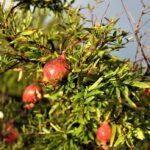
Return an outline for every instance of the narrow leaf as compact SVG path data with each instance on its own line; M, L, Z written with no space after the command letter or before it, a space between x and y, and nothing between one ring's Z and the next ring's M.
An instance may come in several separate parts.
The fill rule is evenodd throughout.
M123 94L130 107L136 108L137 107L135 103L129 98L129 90L127 86L126 85L122 91Z
M150 85L146 83L137 81L135 81L131 83L131 86L142 88L150 88Z
M110 125L112 126L112 136L110 140L110 147L112 147L115 139L117 126L114 124Z
M103 77L100 77L94 84L89 87L88 91L94 90L96 87L97 89L97 87L101 82L103 79Z

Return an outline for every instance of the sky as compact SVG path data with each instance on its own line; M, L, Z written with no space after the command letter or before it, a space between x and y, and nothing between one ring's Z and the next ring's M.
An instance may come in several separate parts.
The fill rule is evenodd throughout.
M132 31L131 28L131 27L125 14L123 10L123 8L121 4L121 0L102 0L105 2L98 4L100 5L96 5L96 8L94 12L92 13L99 19L97 20L101 20L101 18L105 11L107 6L108 6L108 2L110 4L106 15L107 18L116 17L116 16L120 18L119 22L117 23L117 27L119 27L126 31ZM123 0L128 9L128 10L133 17L135 21L135 23L138 19L142 6L140 2L140 0ZM116 55L126 59L130 59L130 60L134 61L134 59L136 51L136 45L132 42L127 45L126 48L120 50L114 53ZM95 4L94 0L76 0L74 6L75 7L86 7L88 3L89 4L93 5ZM86 15L87 17L91 17L90 16L85 9L83 9L82 13ZM150 28L150 23L142 30L149 30L150 33L149 26ZM143 18L143 22L149 19L150 19L150 18L147 14L147 16ZM150 0L144 0L144 2L148 5L150 5ZM6 2L9 2L11 0L6 0ZM150 40L149 39L149 44L150 44ZM0 0L1 3L2 0ZM148 40L150 37L148 38L147 38ZM146 38L144 39L146 40Z

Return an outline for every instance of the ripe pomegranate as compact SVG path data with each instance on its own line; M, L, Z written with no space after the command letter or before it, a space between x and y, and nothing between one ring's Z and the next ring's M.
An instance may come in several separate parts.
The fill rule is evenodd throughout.
M5 131L6 129L7 134L8 135L4 136L4 140L7 144L11 144L15 142L15 140L16 142L19 137L19 133L18 132L13 126L12 122L7 122L5 126Z
M29 104L33 104L37 102L37 101L42 99L43 97L42 90L40 86L36 85L32 85L34 84L27 86L24 91L23 94L23 102Z
M68 72L68 67L65 57L65 55L63 54L58 57L46 63L43 69L44 76L43 78L45 81L45 77L54 87L56 85L57 81L61 80L62 79L67 76Z
M144 91L145 96L146 96L150 97L150 88L146 88Z
M112 131L111 127L108 122L109 121L105 121L105 123L104 121L102 125L100 125L99 129L98 127L97 135L97 139L102 142L103 145L107 145L107 143L110 139L112 135Z

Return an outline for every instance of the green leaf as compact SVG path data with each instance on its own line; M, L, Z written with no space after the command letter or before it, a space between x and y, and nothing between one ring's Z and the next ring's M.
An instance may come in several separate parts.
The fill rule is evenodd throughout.
M136 104L130 99L129 94L129 90L127 86L125 86L122 91L123 94L130 107L137 108Z
M31 29L33 30L27 30L21 33L21 35L25 35L23 36L27 35L30 35L34 33L35 32L37 31L35 30Z
M27 40L27 38L23 36L20 36L18 37L14 40L9 43L12 44L19 42L26 42Z
M117 125L119 126L115 126L117 127L117 131L118 137L114 145L114 147L116 147L120 145L123 145L125 141L125 135L122 134L121 126Z
M73 135L74 135L78 137L84 130L84 126L82 125L78 126L80 127L74 129L73 132L74 130Z
M112 147L115 139L117 127L115 124L111 124L112 128L112 135L110 141L110 147Z
M52 127L54 129L59 132L64 132L60 130L62 129L57 125L54 125L51 121L50 124Z
M90 96L92 97L88 97L85 102L85 104L87 104L91 102L95 97L96 96Z
M137 128L135 132L136 139L137 138L141 140L144 140L145 138L144 134L142 130L143 129Z
M125 80L123 83L127 85L133 86L133 87L146 88L150 88L150 85L148 83L137 81Z
M94 137L91 131L87 133L89 134L88 135L91 140L94 140Z
M85 98L92 97L90 96L100 95L104 93L103 91L97 90L93 90L93 91L86 93Z
M102 51L101 49L98 53L98 55L101 59L103 57L106 52L107 51Z
M88 91L91 91L95 89L96 87L97 89L97 87L101 82L103 79L103 77L100 77L93 85L89 86Z
M81 93L77 93L77 95L73 96L74 101L75 100L83 98L84 94L83 92L79 92Z
M150 88L150 85L147 83L136 81L134 81L129 84L132 86L142 88Z
M121 93L119 88L117 86L116 89L116 96L120 103L121 99Z
M119 70L117 73L119 76L122 76L125 71L129 69L129 65L125 63Z
M42 130L44 133L49 134L51 132L49 130L43 127Z
M36 114L37 119L38 118L42 118L44 116L41 114Z
M49 112L49 116L58 108L60 104L59 103L55 103L57 104L53 105Z

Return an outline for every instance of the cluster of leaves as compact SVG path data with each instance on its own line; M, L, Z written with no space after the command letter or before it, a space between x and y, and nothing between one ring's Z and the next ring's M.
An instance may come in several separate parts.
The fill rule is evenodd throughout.
M16 7L21 6L22 8L29 9L32 7L34 8L38 7L39 8L49 8L51 11L60 13L61 12L65 9L69 7L70 5L74 3L74 0L69 1L65 0L61 1L63 0L41 0L43 1L39 0L27 0L29 1L23 0L15 0L17 3L18 4L13 7Z
M6 98L2 106L6 107L2 109L6 115L4 121L12 118L20 133L20 138L18 142L12 146L15 148L21 148L26 147L30 149L60 149L99 149L100 145L96 138L97 129L100 123L109 118L110 123L112 127L113 133L109 146L120 149L127 146L133 148L138 141L148 139L150 134L150 130L149 126L150 122L148 101L142 96L142 92L140 88L148 88L148 85L140 81L142 76L132 72L132 65L127 61L123 61L116 57L111 55L111 52L119 49L125 46L127 33L116 27L115 29L116 19L111 19L104 25L99 24L89 27L84 26L85 21L84 17L80 14L79 10L70 8L65 11L64 16L58 16L54 19L44 24L45 20L50 13L50 9L41 9L37 8L32 13L30 10L23 12L17 8L12 14L10 10L5 10L0 6L0 39L1 43L0 48L0 71L3 75L0 85L4 86L6 80L9 84L6 85L10 88L14 84L19 86L22 91L22 86L27 85L34 77L34 81L37 82L41 74L42 67L48 60L56 57L64 51L66 52L66 56L69 67L69 74L67 78L60 82L55 89L48 85L43 88L45 94L42 102L36 105L34 109L29 111L23 109L21 99L21 97L10 98ZM23 81L16 83L17 78L10 84L11 77L5 71L18 67L23 69ZM5 149L8 147L2 141L1 143ZM36 17L42 13L42 19ZM31 1L36 4L37 1ZM13 73L9 73L11 74L13 78Z

